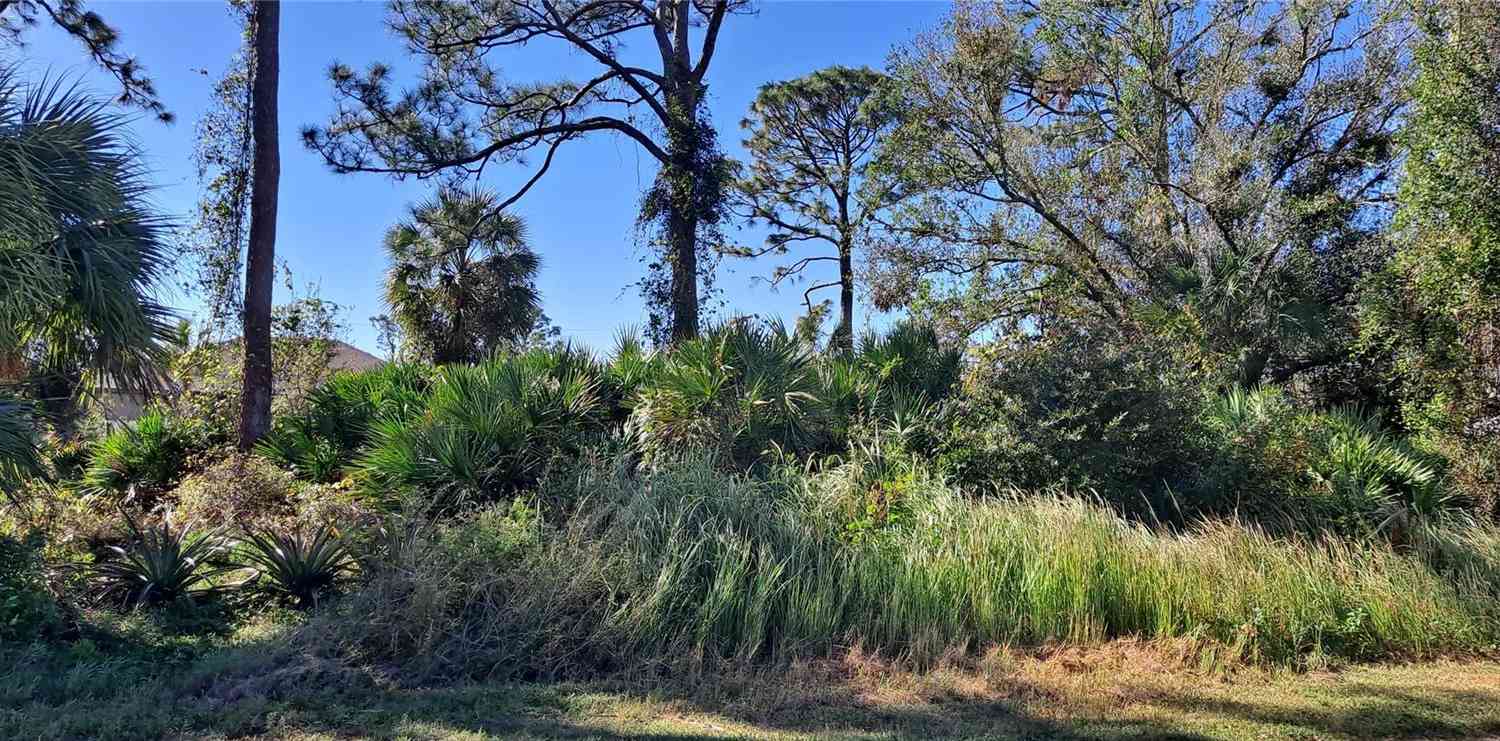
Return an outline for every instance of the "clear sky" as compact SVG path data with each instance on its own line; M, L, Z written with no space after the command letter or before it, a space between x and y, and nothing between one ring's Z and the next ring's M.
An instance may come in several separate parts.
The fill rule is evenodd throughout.
M289 264L298 285L316 284L320 296L347 307L348 340L376 352L375 338L367 318L383 311L378 291L385 264L381 241L384 230L402 216L407 204L428 194L432 184L415 181L397 183L377 174L335 175L300 142L300 127L325 120L333 105L326 69L334 59L360 68L376 60L391 64L398 76L418 69L386 27L384 3L285 2L282 15L280 108L282 164L277 254ZM618 327L643 321L642 304L631 284L644 272L633 228L640 194L655 173L650 158L621 136L597 134L562 149L545 178L513 209L528 220L533 247L544 260L538 283L547 313L574 340L605 350ZM711 112L726 152L742 159L740 120L761 84L798 76L831 64L881 66L892 47L937 24L948 7L940 2L762 2L753 14L726 21L708 77ZM212 86L237 48L238 30L224 2L93 2L89 3L121 32L121 48L141 61L179 122L166 126L142 115L131 127L154 170L159 207L189 224L200 190L192 158L195 125L209 103ZM768 275L773 263L726 259L718 276L730 312L791 318L799 313L802 288L774 290L754 277ZM73 75L94 91L112 93L110 78L90 67L80 46L44 26L28 34L21 67L32 79L45 73ZM499 58L507 77L518 82L591 77L589 62L552 42L542 42ZM502 192L531 172L513 165L486 176ZM759 234L735 228L729 232L741 242L759 244ZM192 298L179 296L175 302L191 314ZM872 320L868 312L859 312L860 325ZM5 58L16 59L15 49L2 49ZM288 298L278 280L278 302Z

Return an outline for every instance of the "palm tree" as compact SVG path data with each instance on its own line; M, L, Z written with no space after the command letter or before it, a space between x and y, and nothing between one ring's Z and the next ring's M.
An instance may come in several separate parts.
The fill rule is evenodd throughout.
M389 229L385 244L392 263L386 278L386 299L397 322L419 350L438 363L473 363L498 350L512 348L529 334L540 315L540 299L533 282L541 261L527 246L525 222L518 217L500 211L497 196L487 192L447 189L411 208L409 219Z
M160 378L161 361L175 325L169 311L154 298L170 271L170 255L164 241L165 220L151 210L139 153L123 134L126 118L108 109L108 102L92 98L56 79L24 86L9 69L0 69L0 348L0 428L0 472L34 459L29 440L17 431L31 430L29 404L19 402L24 393L42 396L43 408L67 414L82 384L107 382L120 389L151 390Z

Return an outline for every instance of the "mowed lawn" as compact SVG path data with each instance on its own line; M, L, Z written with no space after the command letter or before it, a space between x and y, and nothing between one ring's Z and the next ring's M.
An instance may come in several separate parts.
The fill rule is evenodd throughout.
M1327 672L1201 671L1128 643L1099 649L1066 649L1024 657L995 655L959 668L912 674L857 657L802 666L783 674L697 680L679 677L669 683L686 691L650 690L644 683L579 685L571 684L474 685L436 689L393 689L255 703L253 720L232 730L188 733L184 738L345 739L637 738L660 739L727 738L804 739L1046 738L1061 739L1156 738L1205 739L1500 738L1500 663L1493 660L1357 667ZM244 707L224 709L246 723Z

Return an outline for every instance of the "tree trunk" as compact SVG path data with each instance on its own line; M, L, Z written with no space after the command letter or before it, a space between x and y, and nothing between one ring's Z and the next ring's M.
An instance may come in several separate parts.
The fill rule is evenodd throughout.
M699 329L696 236L696 220L690 210L674 206L673 212L669 217L669 225L672 255L672 280L671 293L672 319L671 336L674 344L697 336Z
M844 244L839 246L840 294L840 322L834 331L831 344L836 348L846 351L853 351L854 315L854 279L852 263L852 249L850 245Z
M699 328L698 266L697 245L699 172L697 165L702 144L697 127L698 107L701 101L697 84L691 79L689 4L684 0L673 0L672 22L673 58L665 61L669 80L670 100L669 110L676 119L668 122L669 188L671 201L668 221L672 268L671 303L672 316L671 339L674 344L697 337Z
M279 0L259 0L254 7L254 61L252 99L252 132L254 145L250 224L243 321L245 354L238 444L241 450L248 450L269 430L271 419L272 363L271 324L278 190L280 168L278 142Z

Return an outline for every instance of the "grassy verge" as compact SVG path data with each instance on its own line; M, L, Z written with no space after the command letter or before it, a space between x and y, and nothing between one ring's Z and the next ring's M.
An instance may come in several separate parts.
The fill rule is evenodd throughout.
M1124 641L1088 648L1064 648L1032 652L996 651L916 673L856 654L799 664L780 671L629 682L559 683L466 683L425 688L349 682L329 674L287 695L221 687L194 698L174 697L151 684L135 687L111 701L50 708L10 706L0 712L0 734L7 738L375 739L652 738L810 738L1301 739L1474 737L1500 733L1500 663L1485 661L1360 666L1337 672L1296 673L1284 670L1242 669L1229 673L1201 670L1187 662L1193 652ZM316 663L301 669L317 674Z
M1217 521L1180 534L1144 527L1086 500L1051 495L974 500L915 474L873 486L847 470L794 479L790 485L729 476L702 465L682 465L637 478L591 468L568 486L543 491L555 501L581 501L572 517L544 524L503 507L417 533L354 593L298 634L301 649L358 666L391 665L416 682L464 679L596 678L653 666L777 665L825 657L851 645L924 666L945 656L996 646L1089 645L1116 639L1191 640L1212 653L1211 664L1277 664L1314 670L1351 661L1428 659L1487 651L1496 646L1500 561L1492 556L1500 537L1486 529L1446 544L1442 559L1367 541L1281 538L1247 526ZM879 520L868 517L870 491L880 492Z

